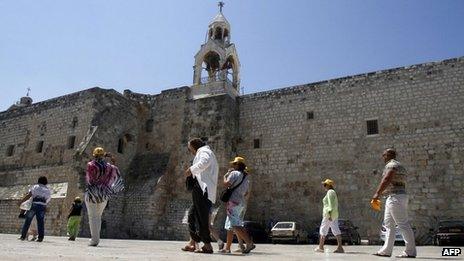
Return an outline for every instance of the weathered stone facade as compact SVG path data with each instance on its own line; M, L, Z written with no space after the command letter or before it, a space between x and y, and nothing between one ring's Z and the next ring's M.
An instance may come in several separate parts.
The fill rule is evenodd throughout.
M243 96L239 99L240 117L240 136L243 141L238 147L238 152L246 157L255 170L254 187L248 210L249 218L259 220L278 219L297 219L309 225L320 221L321 201L324 194L319 181L329 177L335 180L341 208L341 217L350 219L359 226L361 235L374 240L378 237L382 215L375 215L369 206L370 198L379 182L384 164L381 158L382 150L388 147L397 148L399 159L409 171L407 188L410 194L410 216L420 242L427 242L429 229L436 225L437 219L464 218L462 207L464 198L459 192L464 184L464 136L464 58L459 58L436 63L424 64L349 77ZM366 122L371 119L378 120L379 134L367 135ZM253 148L255 138L260 140L260 149Z
M369 202L382 171L381 151L387 147L396 147L400 159L409 171L410 214L420 242L428 242L430 229L438 219L464 217L464 198L460 193L464 184L464 116L464 57L444 61L388 70L236 97L238 93L238 71L233 81L214 76L204 87L223 82L223 86L210 95L201 91L202 84L199 72L195 72L194 85L164 91L156 95L137 94L128 90L121 94L113 90L94 88L39 103L16 106L0 114L0 188L34 184L40 175L46 175L51 183L67 183L67 194L52 199L46 221L46 234L65 235L67 211L74 197L83 194L85 164L90 158L92 148L99 145L114 153L126 183L126 191L110 201L103 217L102 237L153 239L185 239L188 235L183 221L191 200L185 188L183 172L192 159L185 145L190 137L205 137L216 153L221 167L221 173L225 173L230 159L237 154L245 156L252 170L252 190L246 218L265 223L271 220L299 220L309 230L320 221L323 192L320 181L329 177L335 180L341 208L341 217L350 219L359 227L362 237L377 240L381 217L369 208ZM17 195L4 196L0 192L0 232L18 233L21 222L18 218ZM376 119L378 134L368 135L366 123ZM89 235L85 219L81 235Z

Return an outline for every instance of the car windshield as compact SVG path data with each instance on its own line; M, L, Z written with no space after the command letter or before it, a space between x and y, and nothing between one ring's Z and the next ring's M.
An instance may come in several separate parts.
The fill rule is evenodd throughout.
M449 227L460 226L464 226L464 222L462 221L442 221L439 223L439 227Z
M277 223L275 226L275 228L284 229L289 229L293 228L293 223Z

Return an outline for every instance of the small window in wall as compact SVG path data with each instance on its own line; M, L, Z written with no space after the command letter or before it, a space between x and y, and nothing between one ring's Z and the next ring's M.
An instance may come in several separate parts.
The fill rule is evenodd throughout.
M16 146L12 145L10 145L7 147L6 156L8 157L13 156L14 152L14 147Z
M71 123L71 128L73 128L73 129L77 127L78 123L78 118L77 117L73 117L73 119Z
M154 122L154 120L152 119L150 119L146 121L146 126L145 126L146 128L145 129L147 133L153 132Z
M43 149L44 141L39 141L37 144L36 148L36 152L38 153L42 153Z
M378 127L378 122L375 118L375 120L368 120L366 121L367 125L367 135L372 135L379 134Z
M118 142L118 150L117 148L118 153L121 153L121 155L124 151L124 139L122 138L120 138Z
M68 138L68 149L72 149L76 146L75 145L76 136L71 136L69 137Z
M307 120L311 120L314 119L314 112L312 111L308 112L307 113Z
M254 139L254 148L256 149L260 148L260 139Z

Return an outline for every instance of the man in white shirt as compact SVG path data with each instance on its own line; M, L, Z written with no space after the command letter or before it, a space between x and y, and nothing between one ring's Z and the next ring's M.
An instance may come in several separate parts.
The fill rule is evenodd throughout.
M37 241L42 243L44 236L44 221L45 217L46 207L49 202L51 198L51 193L50 189L46 186L48 182L46 177L43 176L38 178L38 184L34 185L26 196L18 203L20 204L26 201L30 198L32 198L32 204L31 209L27 212L25 222L22 229L20 240L25 240L30 226L33 218L36 217L38 229L38 237Z
M192 191L192 196L193 204L191 208L199 225L199 233L196 233L195 224L189 224L191 238L196 242L203 241L204 245L201 249L198 249L194 252L205 253L213 253L213 249L211 245L211 241L209 225L209 216L212 206L216 201L216 195L219 169L217 160L215 155L208 145L207 145L200 139L196 138L189 141L188 146L189 151L195 156L192 166L185 171L185 175L194 179Z

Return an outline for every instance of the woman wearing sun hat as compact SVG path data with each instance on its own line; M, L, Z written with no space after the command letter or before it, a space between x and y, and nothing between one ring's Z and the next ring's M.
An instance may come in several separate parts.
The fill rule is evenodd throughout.
M246 243L246 246L242 253L248 253L256 247L245 229L243 220L246 201L246 197L249 187L249 181L247 176L245 160L243 157L235 157L233 161L229 162L232 168L224 175L224 187L233 188L233 191L227 203L226 201L226 208L227 216L225 224L225 228L227 231L227 242L225 248L222 252L225 253L230 253L230 250L234 233Z
M338 221L339 214L338 211L338 200L337 195L334 189L334 181L330 179L326 179L322 184L327 192L325 197L323 199L323 217L320 228L320 237L319 246L314 250L317 252L324 252L324 248L325 238L327 235L330 227L332 232L336 237L338 246L334 253L343 253L344 251L342 244L341 232L339 228Z
M86 179L86 184L85 201L87 209L91 235L89 246L97 246L100 240L101 218L108 201L116 192L112 185L120 176L118 168L111 164L107 163L104 159L105 152L102 147L96 147L93 151L93 155L94 159L87 164Z

